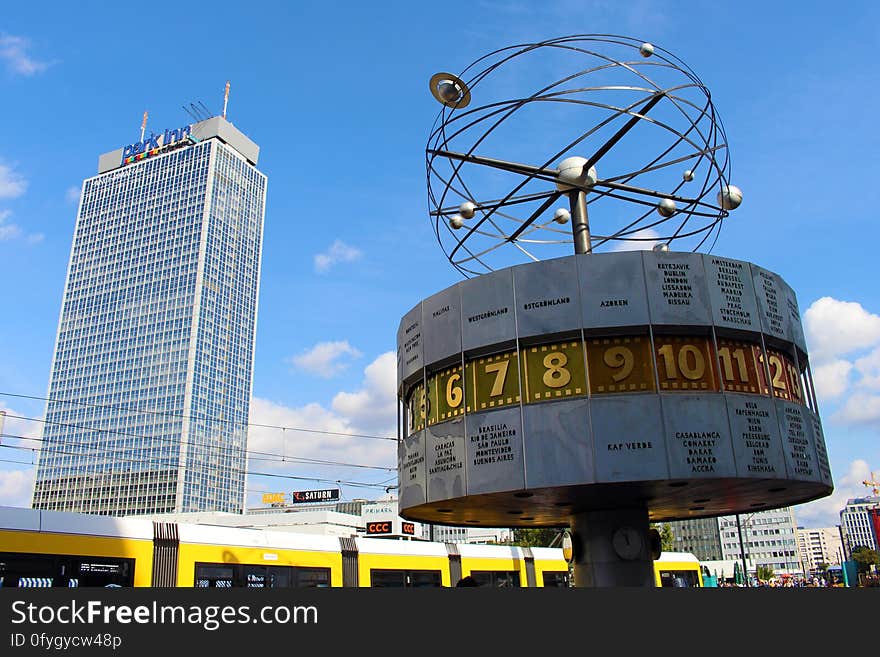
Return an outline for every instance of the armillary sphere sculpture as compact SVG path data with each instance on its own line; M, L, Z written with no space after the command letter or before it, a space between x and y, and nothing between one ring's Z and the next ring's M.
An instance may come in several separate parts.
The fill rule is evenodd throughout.
M458 75L438 72L429 83L435 98L443 105L427 145L428 195L435 233L450 262L466 276L496 269L499 248L510 245L526 259L537 260L570 253L573 240L575 253L643 246L647 242L697 250L715 241L726 216L742 202L742 192L729 183L730 161L724 129L708 91L693 71L671 53L631 38L607 35L566 37L500 49L477 60ZM556 81L536 81L525 95L510 94L510 85L519 70L533 71L541 65L564 73ZM601 220L601 233L591 235L587 213Z
M672 53L642 40L610 35L578 35L502 48L479 59L459 74L438 73L430 79L430 92L442 105L426 149L429 214L442 249L465 280L424 299L403 316L398 329L398 395L400 402L398 460L400 515L411 520L467 527L569 527L576 586L653 586L651 522L719 516L799 504L830 494L833 487L796 295L779 275L746 261L711 254L725 218L742 203L742 192L731 183L727 138L709 92L694 72Z

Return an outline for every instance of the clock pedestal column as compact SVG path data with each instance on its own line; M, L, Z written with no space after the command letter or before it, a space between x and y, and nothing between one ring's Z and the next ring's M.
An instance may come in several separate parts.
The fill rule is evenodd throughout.
M576 513L571 520L572 541L574 546L573 561L574 586L579 587L655 587L653 560L650 546L648 512L646 508L614 509Z

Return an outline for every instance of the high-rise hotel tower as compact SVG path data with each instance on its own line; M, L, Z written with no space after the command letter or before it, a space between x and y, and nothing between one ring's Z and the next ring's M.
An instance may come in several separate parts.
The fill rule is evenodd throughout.
M97 175L83 182L56 342L32 507L113 515L211 510L241 512L245 500L247 423L249 416L267 177L256 168L260 148L221 116L168 131L100 156Z

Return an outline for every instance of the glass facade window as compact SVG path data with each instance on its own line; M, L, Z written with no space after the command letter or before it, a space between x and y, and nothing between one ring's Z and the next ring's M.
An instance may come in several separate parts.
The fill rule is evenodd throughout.
M214 138L86 179L83 186L60 317L33 498L33 508L111 515L124 515L198 511L241 512L244 501L247 426L249 417L266 184L266 177L231 147Z

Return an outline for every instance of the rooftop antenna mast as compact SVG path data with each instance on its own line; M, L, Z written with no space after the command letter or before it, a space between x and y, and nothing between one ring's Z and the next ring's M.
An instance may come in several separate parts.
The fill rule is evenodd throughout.
M206 117L202 115L204 111L194 103L190 103L190 107L193 111L194 115L198 117L198 121L202 121L211 117Z
M201 100L198 100L197 102L200 108L204 111L208 118L210 118L215 115L214 114Z
M145 130L148 116L148 112L146 110L143 115L143 118L141 128L140 137L140 141L144 141Z
M223 111L222 118L226 119L228 99L229 95L230 83L231 82L227 81L225 87Z
M192 110L188 108L184 105L182 105L182 109L196 122L198 122L201 120Z

